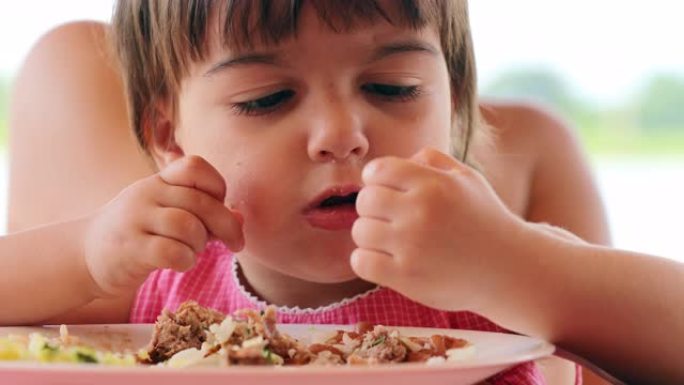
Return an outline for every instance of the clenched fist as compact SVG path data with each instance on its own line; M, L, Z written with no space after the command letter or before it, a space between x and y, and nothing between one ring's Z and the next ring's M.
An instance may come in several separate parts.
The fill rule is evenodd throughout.
M103 295L115 295L136 287L155 269L166 268L184 272L194 266L196 254L203 250L208 239L213 236L223 241L235 252L243 247L241 216L227 208L224 204L226 185L222 177L210 164L200 157L188 156L174 161L157 174L150 176L131 185L89 219L83 250L89 272Z
M356 204L359 217L352 229L352 237L358 248L351 254L351 263L354 270L361 278L389 287L423 304L445 310L470 309L477 306L473 294L487 285L495 285L497 271L505 268L506 253L509 243L514 241L516 232L521 231L523 222L507 209L482 175L448 155L428 148L409 159L389 157L376 159L368 164L363 171L364 186L358 196Z

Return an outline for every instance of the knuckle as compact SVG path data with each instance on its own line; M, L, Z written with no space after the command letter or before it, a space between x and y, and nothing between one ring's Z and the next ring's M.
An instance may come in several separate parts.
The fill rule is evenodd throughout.
M372 160L364 167L363 174L363 179L372 181L388 171L386 170L391 167L391 159L387 157L382 157L380 158L376 158Z
M213 207L216 200L206 194L197 192L198 191L192 191L191 195L188 198L193 204L200 208L201 212L209 212Z
M173 248L172 241L168 240L169 239L154 237L150 242L149 246L151 257L153 261L156 266L163 266L163 262L166 260L166 256L173 253Z
M377 242L378 232L376 226L369 220L365 218L359 218L354 224L352 228L352 238L356 244L362 247L371 248L377 248Z
M362 215L367 212L371 208L375 206L374 203L377 198L377 191L370 186L367 186L359 191L356 201L356 208L360 215Z
M401 275L403 277L410 280L417 279L420 275L420 269L421 271L420 263L416 263L416 258L411 258L404 253L404 254L396 256L396 266L397 270Z
M449 176L441 174L437 174L433 177L428 179L424 185L424 191L432 198L441 197L450 190L451 186L448 182Z
M175 234L182 235L188 234L195 235L201 231L201 224L196 217L188 212L180 210L174 210L168 212L166 220L167 226L171 227L171 232Z
M196 170L204 168L206 166L206 162L202 157L195 155L188 155L184 157L183 156L182 160L184 167L191 170Z
M201 175L206 168L207 163L204 159L196 155L188 155L178 160L179 166L177 170L178 176L184 179L192 178L196 175Z
M175 241L168 239L158 238L153 241L152 248L156 266L161 267L184 270L188 268L192 265L194 253L193 253L186 247Z
M352 240L358 245L363 244L365 240L363 235L367 233L366 226L366 222L364 218L358 218L352 226L351 232Z
M415 159L416 158L423 160L428 161L434 158L435 154L435 150L431 148L427 147L428 148L423 148L418 151L415 155Z
M354 267L357 274L363 278L369 280L376 281L383 275L379 273L383 270L378 267L377 257L375 259L373 253L362 249L357 249L352 252L352 257L355 261Z
M421 204L417 204L413 206L410 212L408 223L412 223L414 227L422 228L425 226L429 226L430 222L434 220L435 216L434 211L431 206L433 206L426 202L422 202Z
M356 274L365 279L369 279L373 278L372 272L369 266L368 258L366 258L363 250L357 248L352 252L351 256L352 266Z

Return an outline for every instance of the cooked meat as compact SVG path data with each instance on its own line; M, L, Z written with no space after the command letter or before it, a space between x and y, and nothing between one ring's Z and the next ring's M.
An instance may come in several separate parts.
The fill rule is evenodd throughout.
M147 348L147 352L151 363L156 363L164 361L168 359L176 353L189 348L195 348L199 349L206 338L205 332L211 324L219 323L226 317L221 313L201 306L193 301L182 303L174 314L166 310L159 316L156 323L151 341Z
M318 365L338 365L346 363L345 358L346 354L339 349L332 345L320 344L316 343L309 346L309 350L313 357L310 361L311 364Z
M229 361L233 364L269 365L279 361L272 359L273 355L283 358L283 363L289 365L301 365L309 363L313 356L303 345L293 338L278 331L276 327L277 318L275 307L270 306L260 313L254 310L243 310L235 313L236 320L245 322L237 324L233 335L229 341L230 345L242 346L244 341L259 335L263 338L263 350L255 350L251 348L232 349L228 355Z
M375 364L424 361L434 357L447 358L448 349L468 346L468 341L441 335L434 335L430 337L405 337L400 335L398 330L390 330L385 327L362 324L354 331L338 331L324 341L306 346L296 339L278 330L276 326L277 317L275 307L270 306L262 311L246 309L235 312L233 316L229 317L191 301L182 304L176 312L165 311L158 317L152 339L147 349L146 363L158 363L167 361L177 353L190 348L198 349L182 353L181 360L194 355L199 360L224 357L220 360L225 365L306 365Z
M233 350L232 349L228 351L228 359L231 365L268 365L273 364L268 359L268 355L263 353L268 351L259 347L254 347L250 348L246 348Z
M398 337L398 333L391 333L385 328L381 326L376 326L372 332L368 332L364 335L362 343L360 347L350 354L347 360L348 364L369 364L392 363L396 363L405 361L408 351L406 347Z

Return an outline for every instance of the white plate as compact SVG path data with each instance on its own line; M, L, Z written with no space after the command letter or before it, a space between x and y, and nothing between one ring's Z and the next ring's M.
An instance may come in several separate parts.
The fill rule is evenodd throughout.
M461 385L474 384L516 364L548 356L554 352L554 346L539 339L515 335L462 330L422 328L392 327L407 336L429 336L437 333L468 340L475 346L474 355L464 360L436 365L417 363L375 366L303 367L248 367L175 369L154 367L111 367L82 364L43 364L28 362L0 362L0 384L34 385L53 384L67 384L74 385L87 384L110 385L130 384L159 385L205 385L238 383L253 385L317 385L321 384L338 385L375 385L388 382L394 385L438 384ZM153 325L84 325L80 326L69 326L69 334L77 336L85 342L103 349L129 349L134 351L146 345L151 336ZM350 330L351 326L321 325L302 325L285 324L278 325L278 329L305 342L319 334L326 334L338 329ZM0 336L38 332L50 335L58 335L58 327L47 326L43 327L0 327Z

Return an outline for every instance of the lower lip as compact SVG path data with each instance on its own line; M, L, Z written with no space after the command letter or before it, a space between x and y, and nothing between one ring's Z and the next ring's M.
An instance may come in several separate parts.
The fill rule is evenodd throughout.
M358 217L356 210L354 205L344 205L328 208L318 208L309 210L304 214L305 218L309 223L313 227L331 231L342 230L350 230L354 222Z

